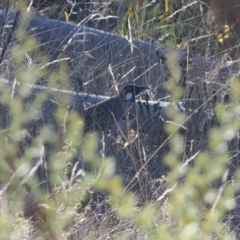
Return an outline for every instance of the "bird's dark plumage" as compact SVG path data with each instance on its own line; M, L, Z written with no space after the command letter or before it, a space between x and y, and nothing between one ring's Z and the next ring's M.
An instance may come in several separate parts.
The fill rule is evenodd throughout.
M111 123L126 119L128 117L132 118L128 114L134 102L137 95L144 90L148 89L147 87L138 85L132 82L124 85L118 95L107 100L99 103L85 110L83 114L84 122L84 131L102 130L106 128Z

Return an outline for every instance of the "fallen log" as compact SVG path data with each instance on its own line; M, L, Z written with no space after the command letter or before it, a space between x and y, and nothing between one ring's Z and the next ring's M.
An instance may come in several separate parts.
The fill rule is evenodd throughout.
M163 84L170 74L166 62L167 57L169 53L174 52L180 69L186 78L184 83L185 87L183 99L186 101L193 100L193 107L197 107L210 98L214 91L218 90L230 75L236 71L235 66L231 65L230 66L213 59L207 60L195 55L187 54L181 51L172 50L165 47L135 39L130 39L83 26L35 16L30 18L27 33L28 37L32 36L36 37L39 43L38 47L47 55L51 63L48 71L53 71L56 67L56 60L68 59L68 65L70 69L69 78L72 86L77 92L78 90L104 95L113 95L112 88L116 82L133 81L137 81L143 84L150 86L155 89L155 97L158 99L167 95L165 90ZM9 28L13 22L15 13L9 12L6 19L3 11L0 15L0 27ZM1 71L5 78L13 80L13 76L8 76L5 66ZM218 96L223 96L222 91ZM80 84L81 86L76 88Z

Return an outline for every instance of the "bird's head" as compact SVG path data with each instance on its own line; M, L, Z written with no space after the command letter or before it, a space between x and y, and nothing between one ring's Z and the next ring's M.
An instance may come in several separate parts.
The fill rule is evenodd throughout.
M149 89L149 88L145 86L141 86L135 83L131 82L123 86L123 87L120 93L124 98L126 101L130 101L134 102L135 101L135 97L141 92L147 89Z

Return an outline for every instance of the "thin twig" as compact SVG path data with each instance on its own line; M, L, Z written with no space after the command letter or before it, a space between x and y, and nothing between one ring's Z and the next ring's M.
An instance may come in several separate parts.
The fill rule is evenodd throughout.
M20 16L20 11L17 11L15 15L14 21L11 29L9 33L6 41L2 50L0 57L0 64L1 64L3 60L8 47L10 43L14 32L18 25L19 20Z

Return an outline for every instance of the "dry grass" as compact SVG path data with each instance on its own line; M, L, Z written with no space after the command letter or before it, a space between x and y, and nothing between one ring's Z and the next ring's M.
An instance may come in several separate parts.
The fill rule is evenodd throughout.
M170 106L167 120L157 116L138 115L135 120L118 123L99 133L97 138L93 133L89 136L83 135L81 129L81 119L75 114L67 112L67 100L59 99L54 127L58 129L43 129L34 118L34 111L40 107L38 99L30 104L32 112L24 111L26 103L24 100L28 94L22 86L15 98L11 97L15 89L5 90L1 95L1 99L9 108L12 118L1 132L0 139L2 147L0 158L0 180L1 184L0 195L1 204L0 211L1 232L3 239L165 239L233 239L235 234L239 233L238 227L239 205L238 201L239 162L238 157L239 153L238 120L239 110L238 103L240 86L237 79L226 82L230 97L229 102L219 105L207 102L213 97L212 89L205 95L197 88L193 90L204 95L201 111L209 111L209 118L202 118L195 113L190 112L182 113ZM34 79L29 78L30 74L26 71L26 53L29 46L20 38L16 48L6 56L2 68L9 70L9 76L16 76L23 81L27 79L31 82L45 77L49 72L35 72ZM166 66L170 71L165 87L171 95L170 100L174 102L179 101L181 88L179 81L182 74L173 58ZM133 5L127 32L136 36L140 32L136 28L138 18L133 13L144 14ZM58 77L60 82L66 80L66 66L59 64L60 73ZM106 93L113 92L108 83L102 87ZM67 2L63 2L60 14L64 13ZM209 38L204 43L214 45L208 32ZM188 120L194 116L199 122L194 123ZM91 85L96 92L97 84L93 81ZM40 57L39 62L46 65L45 59ZM51 71L53 82L57 77ZM211 116L215 106L216 117ZM24 145L21 153L18 147ZM73 165L72 157L77 158ZM197 29L202 33L202 26ZM220 89L225 85L221 82ZM116 82L112 79L113 87ZM91 92L91 87L87 90ZM184 13L183 9L179 12Z

